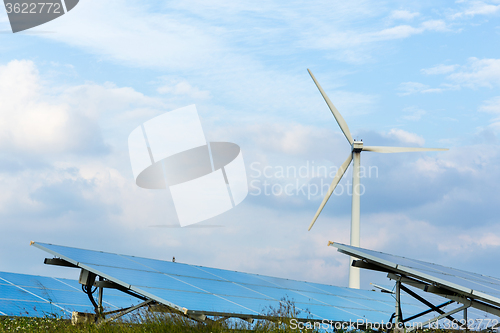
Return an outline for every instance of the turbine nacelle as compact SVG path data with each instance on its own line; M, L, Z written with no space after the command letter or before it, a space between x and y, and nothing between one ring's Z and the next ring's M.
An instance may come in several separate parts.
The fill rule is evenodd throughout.
M363 142L361 141L354 141L351 146L352 148L352 152L361 152L363 149Z

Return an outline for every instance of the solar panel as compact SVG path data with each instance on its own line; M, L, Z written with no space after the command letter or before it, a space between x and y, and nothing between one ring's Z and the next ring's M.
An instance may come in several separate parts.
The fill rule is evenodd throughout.
M359 258L367 259L398 270L409 276L413 276L421 278L429 282L437 283L450 289L456 290L494 304L500 307L500 279L470 272L413 259L406 258L356 247L336 243L332 244L340 251Z
M200 314L218 316L227 316L257 318L268 315L270 308L278 309L283 299L293 301L295 308L300 311L298 318L315 320L352 321L388 322L395 309L394 298L390 294L364 290L352 289L327 285L198 266L117 254L94 251L42 243L31 243L36 247L81 268L93 273L138 294L186 314ZM421 313L426 307L414 301L409 302L403 301L410 313Z
M81 285L76 280L4 272L0 272L0 315L7 316L50 317L70 318L73 311L84 312L93 312L94 308L91 305L87 295L82 292ZM114 310L131 305L138 302L129 296L115 291L110 291L108 296L104 305L107 310Z
M362 260L354 263L357 267L386 271L391 279L414 286L426 291L435 293L464 304L464 308L470 306L494 315L500 317L500 279L458 269L443 266L418 260L403 257L337 243L331 242L329 244L337 248L339 252L358 258ZM498 323L498 317L494 320Z

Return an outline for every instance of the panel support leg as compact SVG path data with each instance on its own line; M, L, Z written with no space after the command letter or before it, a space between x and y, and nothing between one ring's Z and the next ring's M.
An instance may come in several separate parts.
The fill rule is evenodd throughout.
M464 323L465 321L464 327L467 333L468 330L469 332L468 325L468 316L467 309L466 307L463 311L463 315Z
M102 318L103 312L103 288L102 286L98 288L98 313ZM99 281L103 281L103 279L100 275L99 277Z
M401 281L398 279L396 282L396 287L395 294L396 299L395 312L395 327L398 328L399 328L399 326L402 322L402 317L400 301Z

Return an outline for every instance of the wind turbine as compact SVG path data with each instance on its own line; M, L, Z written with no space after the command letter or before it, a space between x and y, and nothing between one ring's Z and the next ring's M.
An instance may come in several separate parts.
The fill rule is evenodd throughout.
M353 181L352 200L351 223L350 246L360 247L360 178L359 174L360 166L360 155L362 151L368 151L382 153L417 152L426 151L443 151L449 149L435 148L396 147L378 146L364 146L362 141L354 141L346 122L330 100L310 70L308 69L309 73L327 104L346 138L351 146L351 152L348 157L338 170L330 186L328 191L314 217L310 225L308 230L311 230L318 217L349 166L352 160L354 160L353 167ZM360 289L360 273L359 269L350 265L349 278L349 288ZM355 258L351 257L350 260L351 264Z

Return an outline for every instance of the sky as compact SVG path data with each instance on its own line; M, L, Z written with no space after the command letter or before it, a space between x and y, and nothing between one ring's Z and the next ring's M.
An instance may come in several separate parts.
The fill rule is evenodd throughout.
M348 286L348 257L327 246L328 241L349 244L351 172L347 173L311 231L306 231L317 209L337 167L347 158L351 148L308 73L310 69L345 119L354 137L369 145L450 148L442 152L392 154L362 153L361 247L500 277L500 234L500 167L500 1L320 1L261 1L193 0L180 1L82 0L74 9L57 19L24 32L12 34L5 9L0 8L0 266L1 271L78 278L77 270L43 265L44 253L28 245L33 241L160 259L233 270L343 286ZM128 150L128 135L139 125L156 116L195 103L208 141L228 141L240 145L250 187L248 197L235 208L190 228L180 228L169 190L146 190L135 185ZM384 273L362 272L361 287L368 290L370 282L390 284Z

